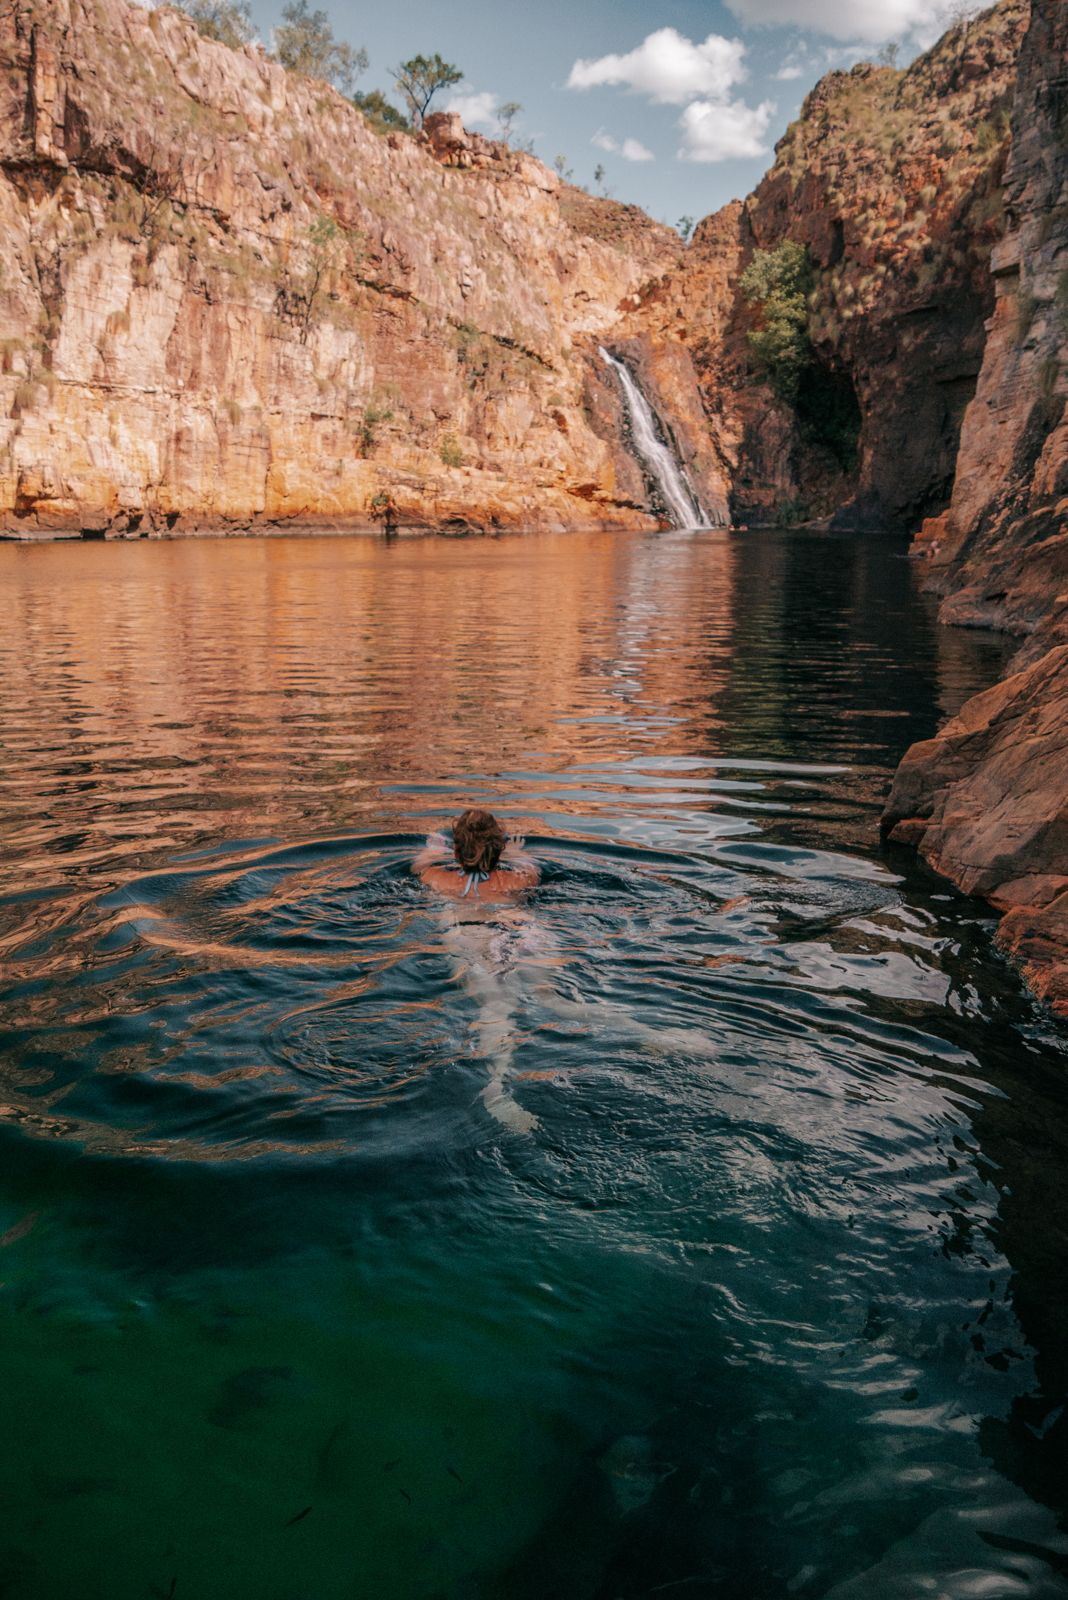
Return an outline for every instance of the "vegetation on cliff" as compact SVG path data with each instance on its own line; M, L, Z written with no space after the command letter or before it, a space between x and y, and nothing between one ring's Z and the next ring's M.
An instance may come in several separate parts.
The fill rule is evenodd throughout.
M336 41L326 13L320 10L311 13L307 0L291 0L282 9L283 22L274 32L275 59L289 71L330 82L351 96L355 80L369 67L369 59L365 48L354 49L348 42Z
M773 251L755 250L748 266L739 280L739 287L747 303L762 308L762 324L759 330L750 332L748 338L755 356L768 373L776 397L787 404L795 404L802 370L812 359L808 323L808 301L814 278L814 270L806 247L786 238Z
M8 534L86 533L122 536L303 521L368 525L382 494L403 523L435 527L457 517L488 526L649 521L620 445L589 427L584 350L622 321L620 302L676 253L677 235L642 218L622 252L561 220L558 178L525 153L465 134L456 117L431 118L427 135L374 134L362 113L325 83L271 62L257 47L229 48L177 8L146 11L115 0L42 4L0 4L0 136L4 140L0 214L8 243L0 308L0 516Z
M989 260L1006 222L1000 193L1018 50L1029 12L1021 0L1003 0L976 18L959 23L905 71L869 62L829 74L815 87L777 147L776 162L752 196L699 224L678 267L645 291L634 321L686 343L702 383L712 437L732 480L734 515L747 523L837 513L846 525L909 529L945 508L952 491L961 424L978 378L994 296ZM804 326L796 303L792 322L768 307L747 269L786 246L807 253L812 273Z

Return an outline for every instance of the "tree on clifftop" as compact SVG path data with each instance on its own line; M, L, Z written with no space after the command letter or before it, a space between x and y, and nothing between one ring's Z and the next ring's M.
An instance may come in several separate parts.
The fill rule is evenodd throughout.
M445 63L439 53L429 58L419 55L406 62L402 62L397 70L391 69L391 73L408 104L412 120L417 128L421 128L433 96L441 89L450 87L462 81L464 74L452 64Z
M395 131L409 133L413 130L402 114L386 99L381 90L376 89L364 92L357 91L353 96L353 102L370 122L377 132L384 133Z
M253 37L250 0L181 0L181 7L194 21L201 36L235 49L242 49Z
M273 31L274 58L287 69L309 77L326 79L347 94L351 95L355 78L368 69L369 59L365 49L354 50L349 43L335 41L326 12L319 10L309 13L308 0L292 0L282 9L283 25Z

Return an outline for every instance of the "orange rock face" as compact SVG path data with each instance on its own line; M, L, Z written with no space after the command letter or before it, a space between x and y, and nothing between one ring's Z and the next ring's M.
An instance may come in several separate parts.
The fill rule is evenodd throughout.
M985 895L1004 915L998 941L1022 960L1029 982L1062 1014L1068 1016L1068 644L1046 652L1037 662L970 700L936 738L912 746L898 769L883 818L883 830L894 843L914 843L930 866L969 893Z
M946 623L987 626L1030 636L1011 664L1011 677L967 703L936 740L911 747L897 772L882 824L892 841L915 843L929 864L968 891L985 895L1002 914L997 941L1018 960L1030 986L1063 1015L1068 1015L1068 432L1063 358L1068 337L1068 216L1063 201L1068 183L1068 153L1063 136L1063 86L1068 68L1068 9L1058 0L1033 0L1030 23L1021 51L1012 125L1012 148L1005 176L1008 231L991 256L998 294L976 395L965 416L952 503L945 513L922 528L917 550L931 559L933 574L928 586L946 595L939 617Z
M139 9L120 0L0 0L0 225L6 245L0 296L0 530L9 537L267 531L272 527L493 528L657 524L657 505L617 439L603 437L587 420L587 382L599 341L612 341L627 321L623 303L679 257L677 235L635 214L618 249L610 203L571 203L557 176L531 157L464 132L456 117L429 118L426 136L376 135L357 109L328 86L287 73L251 47L239 53L202 38L180 11ZM699 491L713 519L726 520L728 483L717 459L693 448ZM685 357L669 369L673 402L702 429L701 400Z
M1068 9L1052 0L1034 0L1030 27L1021 57L1012 123L1012 144L1005 175L1006 234L994 250L991 263L997 294L977 395L965 418L953 498L939 536L929 588L945 595L941 620L954 624L990 626L1021 635L1033 632L1068 590L1068 428L1064 361L1068 340L1068 218L1063 201L1068 188L1068 148L1064 144L1061 102L1068 61Z
M1001 190L1018 53L1029 12L1019 0L1005 0L977 19L955 27L904 72L865 64L827 75L807 98L800 117L779 141L775 164L747 202L732 204L699 226L682 262L642 290L630 321L686 344L695 363L718 456L731 477L734 517L752 522L838 513L842 525L916 529L949 506L962 420L976 389L995 295L989 260L1005 226ZM755 248L770 250L787 238L806 246L816 271L810 321L815 360L796 409L776 402L753 357L747 334L760 326L760 313L739 294L738 281ZM845 415L854 407L856 459L827 445L826 414L836 407Z

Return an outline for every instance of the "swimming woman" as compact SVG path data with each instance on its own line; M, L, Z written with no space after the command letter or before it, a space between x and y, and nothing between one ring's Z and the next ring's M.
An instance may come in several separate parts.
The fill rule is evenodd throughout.
M565 957L546 926L519 905L522 893L539 883L539 863L523 853L524 839L506 836L499 822L487 811L467 810L454 823L452 845L442 833L429 834L425 849L413 860L413 869L426 884L451 902L443 911L446 941L458 963L457 979L480 1004L475 1028L482 1052L490 1060L490 1081L480 1098L491 1115L515 1131L530 1132L538 1121L516 1103L505 1083L516 1043L514 1021L517 1011L531 1001L586 1029L612 1029L659 1053L677 1050L706 1057L716 1054L714 1043L700 1030L652 1027L633 1015L630 1008L601 994L578 1002L564 998L548 980L547 970L565 965Z
M442 833L432 833L411 866L425 884L452 902L444 914L445 937L460 965L457 977L480 1004L476 1027L482 1052L490 1058L490 1081L480 1098L491 1115L517 1132L530 1132L537 1120L519 1106L503 1084L515 1046L512 1024L521 996L525 967L529 968L537 952L549 942L518 903L522 892L537 885L541 872L535 859L522 853L525 839L507 836L497 819L485 810L468 809L454 822L452 845Z
M429 834L426 847L414 860L413 869L428 885L451 899L466 899L473 893L475 899L490 904L513 903L520 892L535 885L540 875L538 865L531 857L519 854L526 841L516 836L507 836L497 819L487 811L467 808L454 823L452 848L441 833Z

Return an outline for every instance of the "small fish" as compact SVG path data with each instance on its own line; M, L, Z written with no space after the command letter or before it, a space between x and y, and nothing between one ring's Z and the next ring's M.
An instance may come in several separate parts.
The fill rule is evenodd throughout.
M402 1458L395 1458L397 1459L384 1464L382 1468L383 1472L390 1472L398 1465L399 1465Z
M312 1511L313 1507L309 1505L290 1519L286 1524L287 1527L296 1524L308 1515Z
M399 1492L405 1499L410 1508L412 1504L411 1498L404 1489L400 1489Z
M450 1465L447 1469L449 1474L462 1484L464 1481L455 1469Z
M27 1235L33 1228L40 1215L40 1211L35 1211L26 1215L3 1234L0 1238L0 1248L13 1244Z

